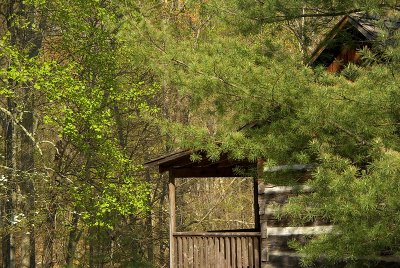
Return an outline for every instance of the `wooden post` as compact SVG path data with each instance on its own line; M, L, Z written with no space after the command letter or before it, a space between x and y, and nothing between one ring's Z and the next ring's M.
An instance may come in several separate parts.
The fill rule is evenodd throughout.
M170 241L170 268L175 268L176 266L175 254L174 237L173 235L176 231L176 199L175 178L171 171L170 173L169 171L169 201L170 221L170 233L169 237Z
M259 182L262 182L263 178L263 176L264 160L260 159L258 159L257 164L257 173L256 177L253 178L253 182L254 202L254 211L255 227L256 231L261 231L260 215L259 211L260 207L259 206L258 197L259 193L258 192L258 188Z
M261 220L260 215L259 194L259 183L263 184L261 183L263 182L264 166L264 160L262 159L258 159L257 162L257 172L256 177L253 178L254 204L254 210L255 228L257 232L261 232ZM260 261L261 251L260 252L261 244L261 239L254 238L254 257L255 267L261 267Z

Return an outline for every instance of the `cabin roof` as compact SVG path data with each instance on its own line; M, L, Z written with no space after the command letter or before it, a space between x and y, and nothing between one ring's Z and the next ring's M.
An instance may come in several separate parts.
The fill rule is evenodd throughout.
M364 38L365 41L370 43L376 39L379 33L383 30L387 30L391 32L400 28L400 19L394 21L386 18L381 18L377 16L373 16L362 13L353 13L345 16L328 32L323 40L319 44L310 57L308 63L309 66L313 66L317 63L319 58L337 36L341 32L349 28L353 29Z

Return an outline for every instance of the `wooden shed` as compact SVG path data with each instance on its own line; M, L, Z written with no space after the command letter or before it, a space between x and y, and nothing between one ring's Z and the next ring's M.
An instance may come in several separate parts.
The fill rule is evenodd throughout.
M260 242L261 236L258 215L256 212L255 219L256 224L253 229L229 231L209 232L211 231L197 232L176 232L176 194L175 183L177 179L184 178L213 178L236 177L240 176L234 171L238 168L243 169L249 169L257 167L257 163L246 161L237 161L229 159L226 155L222 155L218 161L213 162L207 159L204 154L200 153L202 160L193 163L190 158L192 151L181 151L163 156L146 163L147 167L157 166L160 173L168 171L169 183L170 234L170 267L260 267ZM257 190L253 197L255 206L254 211L258 212L258 201ZM254 177L253 184L256 190L257 188L257 181Z
M229 159L227 155L222 155L218 161L213 162L207 159L204 154L200 154L202 159L194 163L190 159L191 151L181 151L162 156L146 163L146 167L158 167L159 173L168 172L169 178L170 239L170 267L213 267L217 268L224 267L297 267L299 258L287 245L288 240L302 235L326 231L327 227L319 226L300 227L286 226L288 222L277 220L273 212L272 204L283 204L292 193L293 189L289 187L281 187L270 185L264 185L263 180L254 176L253 181L254 215L255 223L253 229L239 230L207 231L197 232L176 232L176 196L175 181L181 178L208 178L239 177L237 170L251 169L260 176L265 172L274 172L286 169L301 172L307 171L311 166L303 165L281 166L268 170L263 170L263 161L252 162L248 161L238 161Z

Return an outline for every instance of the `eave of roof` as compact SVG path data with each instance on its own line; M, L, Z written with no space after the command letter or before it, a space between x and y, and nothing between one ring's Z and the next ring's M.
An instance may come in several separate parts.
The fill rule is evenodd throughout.
M256 167L256 162L253 162L245 160L234 160L229 158L227 154L221 154L220 159L215 161L209 160L204 152L197 152L201 157L200 161L193 162L189 156L195 151L189 150L181 151L170 153L149 161L144 164L146 168L153 167L158 167L158 171L162 173L169 170L170 175L176 178L205 177L243 177L243 175L238 174L237 170L248 170Z
M144 167L147 168L161 165L169 162L189 155L189 156L194 152L191 150L180 150L182 151L177 151L163 155L157 158L151 160L144 163Z

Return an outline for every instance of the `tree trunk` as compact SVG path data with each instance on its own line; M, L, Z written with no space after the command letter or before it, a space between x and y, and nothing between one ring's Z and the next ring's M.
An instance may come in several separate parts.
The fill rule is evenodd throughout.
M78 229L79 215L75 210L72 215L71 229L70 229L67 246L66 261L66 267L73 267L73 263L75 256L77 242L78 242L80 237L80 233Z
M11 268L15 267L15 253L14 236L11 231L11 227L14 220L14 210L16 175L16 139L15 124L14 120L16 111L15 110L15 104L13 98L7 98L7 109L10 114L6 116L5 143L5 165L7 168L5 177L7 181L6 199L4 203L3 213L4 217L3 229L5 233L2 238L2 246L3 268ZM15 1L6 1L5 8L6 28L12 33L10 39L11 44L15 44L16 40L15 32L15 28L13 25L13 18ZM15 84L13 80L9 80L9 84Z
M14 92L23 94L24 103L21 104L22 110L22 119L21 124L24 129L19 129L19 137L21 137L20 152L20 158L18 164L16 153L16 130L14 127L16 118L15 104L13 99L9 99L8 109L11 114L12 118L9 118L10 123L7 131L6 143L8 143L6 151L11 152L7 157L7 162L12 162L12 169L18 168L20 172L19 180L11 189L10 195L16 196L15 189L19 189L21 204L16 207L17 203L12 203L15 197L9 198L6 204L7 208L7 216L12 217L13 210L20 209L27 219L27 229L22 231L20 244L21 254L20 266L26 268L34 268L36 263L34 218L35 214L35 196L34 185L32 175L34 171L34 150L35 146L32 139L33 131L34 96L32 87L26 87L22 91L19 84L14 82L13 87ZM43 31L45 19L45 15L41 17L39 23L37 23L38 17L37 11L33 5L25 5L25 2L21 0L10 0L5 4L6 10L5 14L7 28L10 32L10 38L11 44L15 46L21 51L27 51L27 57L32 58L38 55L42 44L42 32L34 29L35 22ZM12 239L8 237L4 250L9 251L10 265L14 265L14 255L12 243ZM20 23L15 23L21 20L27 23L21 27ZM13 182L16 179L14 174L13 178Z
M146 243L147 251L147 257L149 262L153 264L154 257L153 236L153 228L152 209L151 211L152 205L151 198L151 194L150 191L147 197L147 201L150 209L148 211L146 217L146 229L147 245ZM147 183L151 184L151 178L149 169L147 169L145 175Z
M47 231L45 234L43 246L42 259L42 267L45 268L52 268L54 265L54 248L54 241L56 233L55 227L56 221L56 216L57 208L54 196L51 200L51 205L47 216L47 220L46 225Z
M94 261L95 256L94 241L95 232L93 227L89 227L88 237L89 239L89 254L88 259L89 257L89 268L94 268L95 266L95 259Z
M160 200L158 216L158 224L159 228L158 232L158 236L160 240L159 250L160 258L160 265L162 265L166 264L165 253L166 247L167 249L167 244L165 240L168 239L164 234L168 234L168 230L167 232L164 227L169 225L166 223L164 223L165 219L164 207L166 198L168 185L168 181L164 178L161 177L163 175L160 175L160 182L161 180L162 182L162 190L160 194Z
M34 226L35 208L35 193L32 175L34 171L34 144L30 137L23 130L21 133L21 152L20 156L21 184L21 193L24 198L22 200L22 210L27 220L28 225L27 228L27 232L22 232L21 251L21 267L28 268L34 268L36 263L35 242L35 230ZM31 135L33 132L33 94L31 94L30 90L25 90L25 111L22 118L22 125Z
M3 262L3 268L15 268L15 254L14 235L12 232L11 227L15 220L15 213L14 208L15 204L16 192L15 186L16 182L16 137L15 126L13 118L12 118L15 114L15 104L11 98L8 98L7 101L8 110L10 114L7 118L5 138L5 158L7 170L6 172L7 186L6 198L4 206L4 215L5 221L3 225L5 232L2 238Z

